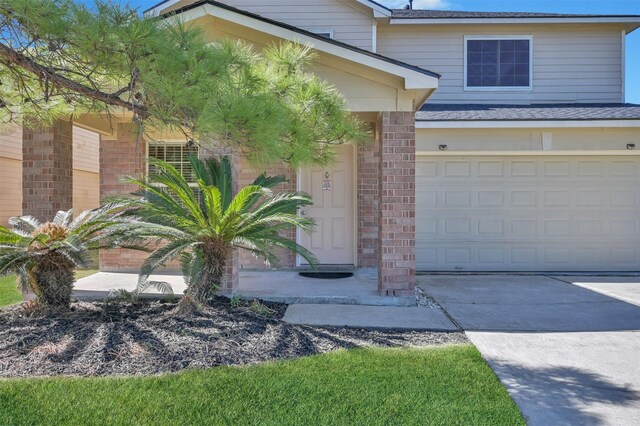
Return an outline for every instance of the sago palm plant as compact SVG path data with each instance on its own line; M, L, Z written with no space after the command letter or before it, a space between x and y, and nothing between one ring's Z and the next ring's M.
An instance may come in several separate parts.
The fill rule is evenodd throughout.
M111 231L119 226L129 223L130 219L122 217L124 211L122 205L110 204L97 209L82 212L74 219L72 210L58 212L51 222L42 223L32 216L12 217L9 222L11 229L0 225L0 274L17 274L18 284L24 290L31 288L40 304L46 309L63 309L69 307L75 278L74 269L88 267L92 260L91 251L100 248L109 248L119 245L118 239Z
M263 174L250 185L240 189L234 197L232 190L232 176L229 160L203 159L191 156L190 161L198 187L191 187L185 177L169 163L158 160L151 160L151 169L155 171L147 180L132 178L127 179L141 188L138 194L142 197L129 203L134 210L138 224L132 227L129 236L144 239L154 239L158 245L141 267L140 282L145 282L154 270L172 260L179 258L187 287L185 299L201 303L213 298L223 277L227 257L233 248L244 249L263 259L270 265L276 266L278 261L274 248L282 248L291 250L300 255L312 265L317 261L312 253L292 240L281 235L281 231L290 227L297 227L309 233L314 225L313 219L297 216L297 208L311 204L311 199L308 195L293 192L273 193L271 187L286 180L282 176L268 177Z

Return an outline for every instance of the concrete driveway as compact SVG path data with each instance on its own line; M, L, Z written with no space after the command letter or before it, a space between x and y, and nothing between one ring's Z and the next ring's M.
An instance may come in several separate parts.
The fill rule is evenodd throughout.
M530 425L640 425L640 277L620 277L516 275L431 275L419 277L419 286L437 301L466 332L505 385Z

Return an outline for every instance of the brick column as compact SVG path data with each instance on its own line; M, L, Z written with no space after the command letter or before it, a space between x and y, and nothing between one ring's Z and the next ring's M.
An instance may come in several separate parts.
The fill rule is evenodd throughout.
M138 189L136 185L121 182L122 176L143 176L145 168L145 141L138 140L137 127L134 123L119 123L117 127L115 134L111 136L101 136L100 145L100 197L101 203L106 202L109 197L129 194ZM117 249L111 250L100 250L100 271L138 272L142 263L149 254L131 250Z
M225 267L225 273L220 284L220 293L227 295L233 294L237 289L239 285L240 259L240 250L234 247L229 254L226 260ZM229 148L223 148L207 149L201 147L199 154L201 158L212 157L216 157L220 158L226 156L230 159L232 179L232 191L235 196L240 188L240 157L235 151Z
M145 167L145 141L138 140L137 127L134 123L119 123L117 127L117 133L112 136L101 136L100 145L100 198L103 203L108 197L129 194L139 189L136 185L121 182L122 176L143 176Z
M73 145L72 140L73 126L71 121L58 120L52 127L30 129L23 127L23 136L22 151L23 155L22 178L22 214L33 216L44 222L52 220L58 211L71 209L73 204Z
M380 151L381 149L379 135L377 131L374 140L357 146L357 197L358 213L357 217L358 233L358 266L362 268L378 268L379 212L380 201L379 196Z
M379 227L379 290L382 295L391 296L413 296L415 292L415 114L411 112L382 112L379 124L381 147L379 192L380 196Z

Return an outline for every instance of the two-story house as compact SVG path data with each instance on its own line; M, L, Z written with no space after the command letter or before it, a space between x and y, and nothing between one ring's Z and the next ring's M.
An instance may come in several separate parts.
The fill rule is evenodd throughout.
M640 271L640 106L624 104L625 36L640 26L640 16L608 16L531 13L482 13L421 10L392 10L369 0L237 0L219 1L167 0L145 12L151 16L175 17L201 28L212 41L227 37L252 43L257 50L273 42L292 41L311 45L316 53L311 70L337 87L344 95L351 110L374 128L370 144L340 146L338 162L325 168L288 169L278 166L269 171L289 176L288 189L306 190L316 202L304 212L318 221L318 230L312 237L290 234L315 253L323 264L378 268L380 294L405 297L414 293L416 271ZM102 124L86 120L76 124L101 132L101 197L131 189L118 181L119 175L144 172L144 155L169 159L179 167L190 151L182 137L166 135L149 142L143 153L132 140L131 125L124 120L113 131ZM136 269L141 258L122 252L101 254L102 270ZM226 290L233 291L239 269L262 267L249 257L233 256ZM257 174L239 158L240 180L246 184ZM283 255L283 265L291 269L302 265L295 256Z

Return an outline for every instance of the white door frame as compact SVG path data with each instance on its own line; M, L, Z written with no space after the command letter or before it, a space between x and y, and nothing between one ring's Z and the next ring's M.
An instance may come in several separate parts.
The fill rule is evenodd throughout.
M358 238L359 234L358 219L358 193L357 170L357 146L352 144L347 144L350 145L353 152L352 160L353 190L354 197L352 201L353 205L353 263L355 267L358 267ZM301 184L301 168L298 168L296 172L296 189L298 192L302 191ZM302 244L302 235L303 231L296 227L296 244ZM300 255L296 255L296 259L295 266L298 268L302 266L303 260ZM296 213L300 216L300 210Z

